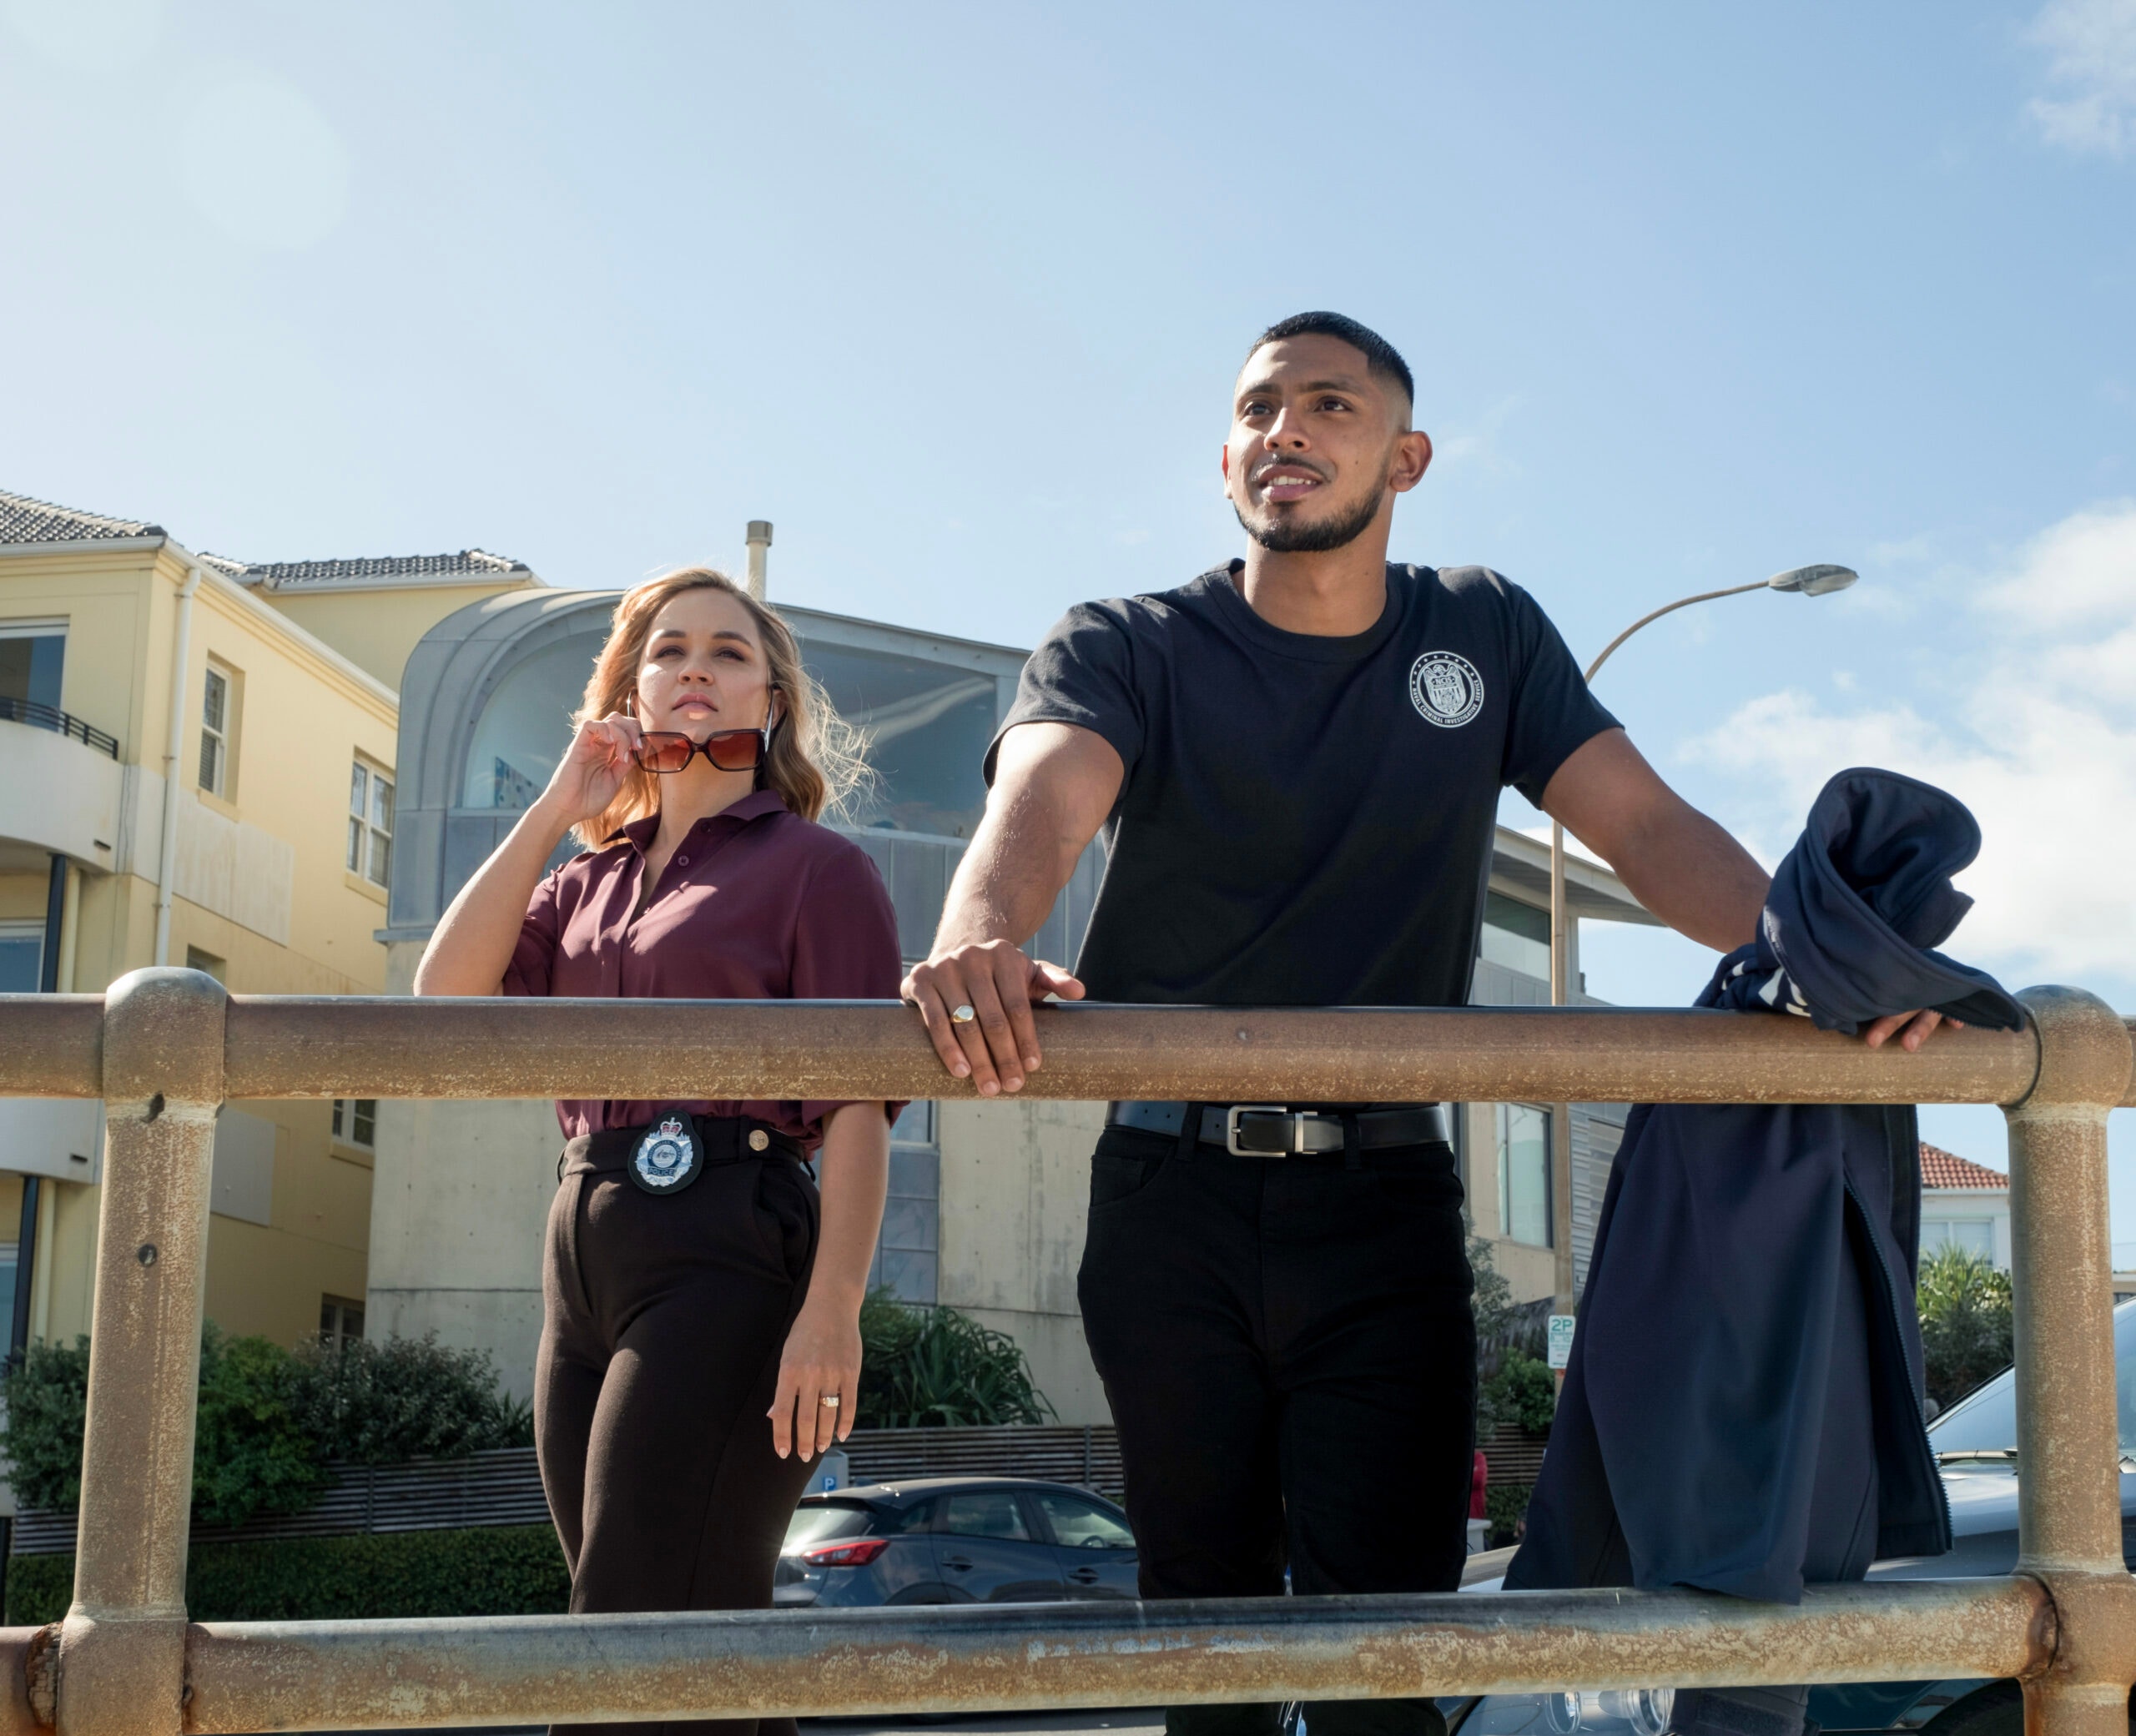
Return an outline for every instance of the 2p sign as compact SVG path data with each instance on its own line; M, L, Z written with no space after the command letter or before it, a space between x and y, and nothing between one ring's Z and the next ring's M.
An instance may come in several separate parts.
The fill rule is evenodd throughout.
M1562 1371L1568 1367L1574 1334L1575 1316L1553 1314L1548 1317L1547 1363L1551 1371Z

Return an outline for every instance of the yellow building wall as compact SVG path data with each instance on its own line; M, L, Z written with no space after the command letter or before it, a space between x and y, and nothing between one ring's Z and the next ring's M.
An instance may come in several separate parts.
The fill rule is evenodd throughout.
M173 898L168 962L183 965L191 948L224 961L219 974L233 993L323 994L379 992L384 984L385 949L372 937L385 921L385 893L345 866L351 763L360 755L390 776L395 764L399 669L421 632L465 602L511 586L370 591L304 599L305 609L279 609L205 568L194 600L176 767L180 796L221 821L255 828L288 849L286 937L277 937L182 896ZM190 563L170 547L0 558L0 619L64 619L68 624L61 707L117 738L134 777L137 873L83 871L75 882L73 969L61 991L96 993L127 972L153 963L162 790L178 591ZM210 1221L207 1314L224 1329L291 1342L317 1331L321 1296L365 1297L372 1175L369 1155L332 1141L326 1103L275 1102L232 1105L275 1126L269 1225L217 1215ZM48 1184L30 1327L37 1336L62 1342L90 1331L98 1187L60 1180ZM238 677L239 705L227 799L197 789L205 673L211 657ZM44 874L0 875L0 917L43 918L48 883Z
M462 606L506 591L531 587L531 575L521 582L416 586L396 590L320 591L254 590L254 595L312 633L390 687L399 690L408 657L421 637L440 621Z

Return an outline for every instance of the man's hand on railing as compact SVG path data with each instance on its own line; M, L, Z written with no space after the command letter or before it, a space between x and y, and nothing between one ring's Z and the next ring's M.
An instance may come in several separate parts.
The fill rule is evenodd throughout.
M993 940L942 949L914 969L902 984L901 997L918 1009L941 1061L955 1078L973 1078L982 1097L1020 1090L1026 1074L1038 1069L1043 1062L1031 1005L1050 993L1067 1000L1081 999L1086 990L1080 980L1057 965L1030 959L1007 940Z
M1897 1033L1900 1045L1909 1053L1917 1051L1939 1025L1947 1024L1954 1029L1964 1029L1962 1022L1934 1011L1918 1010L1891 1015L1874 1021L1861 1033L1865 1044L1872 1049L1880 1048Z

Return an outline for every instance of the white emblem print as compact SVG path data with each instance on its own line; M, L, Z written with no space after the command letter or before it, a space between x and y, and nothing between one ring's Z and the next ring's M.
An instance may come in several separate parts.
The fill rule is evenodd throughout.
M1428 722L1443 728L1464 725L1479 713L1484 697L1484 684L1475 667L1465 658L1449 651L1432 651L1419 657L1413 667L1409 680L1410 696L1417 711Z

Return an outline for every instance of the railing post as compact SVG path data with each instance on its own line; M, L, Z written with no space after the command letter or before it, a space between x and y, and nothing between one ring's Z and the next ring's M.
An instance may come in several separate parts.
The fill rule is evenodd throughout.
M2100 1000L2079 990L2044 987L2021 995L2037 1027L2040 1069L2029 1094L2007 1108L2010 1150L2021 1572L2044 1580L2055 1602L2058 1640L2053 1667L2025 1684L2027 1736L2128 1736L2126 1709L2133 1671L2131 1583L2122 1552L2107 1164L2107 1116L2129 1084L2132 1044L2122 1020Z
M187 1630L184 1593L214 1118L223 1094L226 994L211 978L197 972L156 968L134 972L113 985L106 997L103 1072L108 1130L103 1177L74 1601L60 1630L56 1725L62 1736L174 1736L182 1728Z

